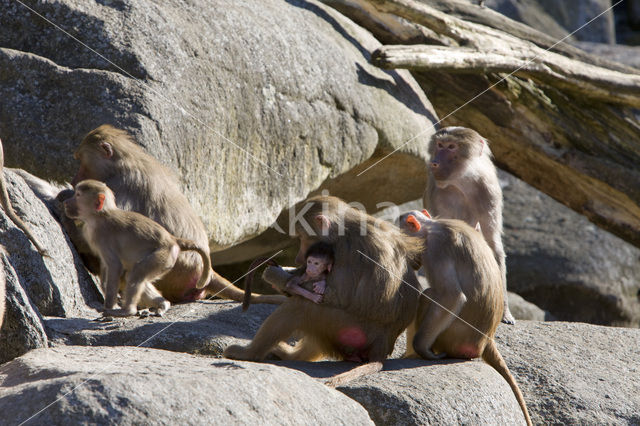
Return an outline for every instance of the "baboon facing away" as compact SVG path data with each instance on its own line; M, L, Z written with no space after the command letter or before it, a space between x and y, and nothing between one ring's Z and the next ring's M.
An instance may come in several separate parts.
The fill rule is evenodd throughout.
M174 236L194 241L197 245L206 249L209 255L209 241L203 224L180 189L173 173L135 144L127 132L108 125L102 125L86 135L75 153L75 158L80 161L80 167L72 182L74 185L84 179L94 179L106 183L114 192L118 206L122 209L140 213L156 221ZM212 278L205 288L197 289L196 284L202 273L203 264L198 254L190 252L181 252L173 269L156 283L157 288L165 298L173 302L192 301L212 294L242 302L245 293L212 270ZM285 297L280 295L259 295L255 294L251 296L251 303L281 303Z
M428 184L424 194L424 206L434 217L441 218L459 219L474 227L478 224L485 239L491 248L500 268L505 295L502 321L508 324L514 324L515 320L509 309L506 294L507 289L505 253L502 242L503 220L502 212L503 198L492 156L486 140L474 130L462 127L446 127L436 132L432 137L429 144L430 163Z
M425 245L421 260L430 287L425 290L420 300L416 320L407 331L407 356L417 354L426 359L438 359L446 356L467 359L481 357L504 377L512 389L529 425L531 421L522 393L497 348L493 337L502 317L504 295L500 270L492 251L480 233L462 221L449 219L432 220L420 211L411 211L400 216L400 226L408 235L423 238Z
M381 363L392 351L397 337L415 317L419 285L407 259L420 255L422 245L420 241L406 236L395 226L367 215L334 197L318 196L308 200L305 206L306 211L296 229L301 244L296 262L302 264L306 252L313 243L321 240L334 248L334 262L325 286L336 293L337 304L328 305L314 302L296 295L290 297L266 319L248 346L231 345L223 353L229 358L260 361L271 353L283 359L311 361L329 357L346 360ZM294 334L302 336L293 348L285 342Z

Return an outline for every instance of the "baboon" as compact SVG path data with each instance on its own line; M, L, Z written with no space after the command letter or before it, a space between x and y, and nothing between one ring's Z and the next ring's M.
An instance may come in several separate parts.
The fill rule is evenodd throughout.
M5 253L5 249L4 246L0 245L0 330L3 323L5 310L6 298L6 276L3 263L1 260Z
M302 275L293 277L286 283L285 290L290 294L296 294L306 298L316 303L320 303L325 292L327 275L331 272L334 260L333 249L330 245L322 242L318 242L308 248L305 257L306 266L305 271ZM307 290L300 285L306 282L313 283L312 291Z
M409 328L407 334L407 357L416 353L426 359L439 359L446 356L467 359L481 357L504 377L512 388L529 426L531 422L521 391L498 350L493 337L503 315L504 295L500 269L490 248L480 233L463 221L452 219L430 219L420 211L411 211L400 216L400 226L408 235L423 238L425 246L421 259L430 287L423 291L415 321Z
M114 192L118 205L121 209L137 212L154 220L164 227L174 236L191 240L204 249L209 256L209 241L203 224L180 189L173 173L135 144L127 132L108 125L102 125L87 134L73 156L80 161L80 167L72 181L73 185L85 179L94 179L104 182ZM181 252L175 265L172 270L156 282L156 287L165 298L172 302L193 301L209 295L215 295L242 302L245 293L214 271L210 271L212 278L206 287L198 290L195 286L203 271L203 263L196 253ZM285 297L280 295L261 295L255 294L251 296L251 303L281 303Z
M502 210L503 206L503 198L491 152L486 141L474 130L462 127L446 127L436 132L432 137L429 144L430 163L428 184L423 198L424 206L434 217L456 219L462 220L474 228L478 224L485 239L491 248L500 268L505 296L507 289L505 253L502 242L503 222ZM507 296L504 300L504 311L502 321L508 324L514 324L515 320L509 309Z
M11 204L7 189L3 171L4 167L4 158L2 142L0 139L0 201L5 212L11 221L22 230L36 248L41 255L48 256L47 252L22 220L15 212Z
M94 180L84 180L76 184L74 196L64 202L65 213L71 218L81 220L83 224L82 232L93 252L99 256L101 263L101 281L105 295L105 315L122 316L130 316L136 313L139 305L155 308L158 315L162 315L169 307L169 302L161 296L152 284L173 268L181 250L197 252L202 259L205 273L200 276L195 288L202 288L207 284L211 267L208 252L192 241L172 236L168 231L156 222L138 213L119 209L116 205L114 194L104 183ZM122 309L115 309L119 289L124 291Z
M301 264L309 247L318 241L326 242L334 248L334 263L325 283L336 295L334 304L315 303L302 297L290 297L266 319L249 345L232 345L226 348L224 356L235 359L260 361L272 354L282 359L314 361L324 358L334 358L359 362L371 362L375 368L371 369L369 364L362 365L371 372L382 367L382 361L392 352L397 336L410 324L416 313L418 295L415 290L419 285L407 259L420 255L422 246L421 240L407 237L394 225L374 218L352 207L336 197L318 196L308 200L304 206L301 222L296 223L296 231L301 245L295 262ZM293 348L285 342L294 334L301 337Z

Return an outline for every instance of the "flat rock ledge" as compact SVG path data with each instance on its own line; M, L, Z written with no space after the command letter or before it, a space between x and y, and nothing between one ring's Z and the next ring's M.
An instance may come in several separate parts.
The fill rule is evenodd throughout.
M0 367L0 410L3 414L3 424L18 424L27 421L37 424L59 425L66 424L321 424L363 425L372 423L365 409L352 399L300 372L267 364L240 362L202 357L153 349L129 347L95 347L66 346L55 348L34 350L23 356Z

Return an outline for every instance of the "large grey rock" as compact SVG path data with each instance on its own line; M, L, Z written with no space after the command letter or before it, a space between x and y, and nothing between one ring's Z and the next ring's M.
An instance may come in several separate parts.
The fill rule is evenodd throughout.
M534 304L529 302L519 295L508 290L507 295L510 310L516 320L532 320L539 321L552 320L555 318L550 313L543 310Z
M560 40L568 37L570 33L574 33L571 38L582 41L587 41L614 44L616 40L613 10L611 10L611 0L574 0L568 1L546 0L486 0L485 5L513 19L524 23Z
M627 329L575 323L518 321L515 326L499 326L496 338L498 346L512 372L516 377L529 407L533 424L608 424L631 425L640 424L640 329Z
M416 424L448 422L479 419L485 419L489 423L516 423L522 421L522 415L510 389L499 374L480 362L459 363L455 362L432 363L424 361L395 359L385 362L385 371L339 389L363 405L377 424ZM220 355L227 345L235 343L248 343L264 320L275 307L255 304L244 314L237 302L205 301L173 306L163 318L127 318L105 323L79 319L47 318L46 323L55 346L66 344L101 346L142 346L196 354ZM353 363L328 361L315 363L274 361L279 366L299 370L313 377L325 379L354 367ZM405 339L402 335L392 357L401 357L404 352Z
M7 289L7 310L5 322L0 333L0 363L22 354L31 348L47 346L46 331L42 322L42 315L65 317L85 317L96 314L92 308L101 307L101 297L92 278L85 269L61 228L44 202L33 193L20 174L14 171L5 169L4 174L10 199L15 210L49 253L49 257L42 257L21 230L0 210L0 245L5 246L1 267L6 275Z
M5 246L11 267L15 270L26 293L42 315L64 316L82 316L89 311L88 305L99 306L100 299L92 278L86 271L62 229L45 202L36 196L19 173L5 169L4 174L10 199L14 209L49 253L48 257L41 256L23 232L11 222L4 211L0 211L1 244Z
M496 340L499 348L522 390L535 423L633 423L638 421L636 410L640 388L640 330L554 322L545 323L519 320L515 326L499 326ZM522 421L520 410L510 389L498 373L480 361L454 361L433 362L399 359L406 349L406 339L402 334L390 359L385 362L383 371L354 381L338 389L364 406L377 424L490 423L518 423ZM243 314L237 302L208 301L197 303L173 306L163 318L130 318L104 323L47 317L46 322L54 346L66 344L147 346L197 354L218 355L230 343L248 343L273 307L255 305ZM272 361L277 366L299 370L313 377L323 379L353 368L354 363L325 361L313 363Z
M108 322L96 321L100 316L96 311L92 318L65 318L45 317L45 323L53 345L127 346L141 346L187 353L220 356L227 345L234 343L238 343L238 339L251 340L264 320L276 307L272 305L253 305L244 314L239 303L221 300L212 300L172 306L163 317L142 317L116 318Z
M640 69L640 46L610 45L601 43L581 42L576 44L577 46L589 53L617 62Z
M6 287L6 299L4 293L2 296L6 303L6 310L0 334L0 364L22 355L32 349L48 346L48 339L40 316L22 287L17 276L12 268L6 255L1 253L2 261L0 266L4 275Z
M369 55L380 44L369 34L336 11L314 1L262 1L257 8L254 1L198 0L187 5L176 0L159 3L147 0L88 3L69 0L45 4L33 2L33 8L52 21L80 35L84 43L104 56L100 57L13 1L1 0L0 25L0 132L5 143L7 165L17 165L47 178L70 179L77 167L71 155L83 134L103 123L114 123L131 131L142 146L181 176L185 193L208 228L213 250L253 237L268 228L283 211L322 186L336 195L360 201L374 208L378 201L399 202L418 197L421 185L404 185L409 180L425 183L424 163L426 144L436 120L432 107L408 72L380 70L368 63ZM355 180L355 175L398 147L399 151ZM233 256L246 259L256 254L243 250Z
M525 424L524 416L508 384L493 368L480 360L470 361L448 360L435 362L409 359L386 360L382 371L356 380L338 388L341 391L364 406L375 423L379 425L469 424ZM354 363L338 362L320 362L312 363L290 362L277 362L276 364L298 369L314 377L326 378L354 367Z
M587 219L505 172L499 173L504 196L504 242L507 255L508 288L561 320L581 321L599 324L634 326L640 325L640 303L636 297L640 287L640 250L590 223Z
M338 392L299 372L270 365L214 359L151 349L126 347L68 347L35 350L0 367L0 410L3 414L3 424L12 425L27 421L37 424L59 425L74 424L287 424L373 424L364 408Z

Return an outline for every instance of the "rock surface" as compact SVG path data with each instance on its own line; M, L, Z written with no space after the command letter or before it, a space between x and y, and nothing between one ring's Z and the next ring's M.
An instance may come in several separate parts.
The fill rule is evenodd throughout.
M2 255L2 265L7 279L7 315L0 334L0 363L22 354L31 348L46 346L47 340L41 316L50 315L61 317L81 317L95 314L92 309L101 306L101 297L92 278L85 269L60 226L46 206L30 189L21 176L10 170L4 169L4 175L10 199L14 209L49 253L50 257L42 257L21 230L15 226L0 208L0 242L6 249L6 253Z
M527 402L534 424L640 424L640 329L627 329L575 323L519 321L515 326L499 326L496 338L499 349L517 380Z
M638 327L640 323L640 303L637 297L640 286L640 250L592 224L588 220L506 172L500 172L500 177L504 198L504 243L507 256L508 285L510 289L560 320L579 321L598 324L619 325Z
M71 155L84 134L103 123L115 124L131 131L142 146L181 176L185 193L209 230L213 250L251 238L268 228L282 212L321 186L338 195L364 202L369 207L380 201L402 202L419 196L420 189L401 184L409 179L424 182L426 143L437 119L430 104L408 72L383 71L367 63L371 52L380 45L371 35L334 10L314 1L263 1L257 9L254 2L226 0L183 2L120 1L105 3L79 3L71 0L33 5L37 12L82 38L84 43L104 56L98 56L17 3L3 0L0 26L0 133L5 143L6 163L48 178L70 180L77 167ZM398 147L399 151L348 186L343 183ZM240 250L234 257L248 259L256 254Z
M204 355L220 356L227 345L235 343L237 339L251 339L267 316L276 308L272 305L254 305L244 314L239 303L221 300L212 300L172 306L163 317L140 317L118 318L105 322L93 321L101 316L96 312L88 318L62 318L46 317L45 323L53 345L130 346L138 346Z
M59 425L66 424L263 424L267 423L290 424L372 424L365 409L339 392L327 387L302 373L266 364L228 361L142 348L77 347L67 346L58 348L36 350L0 367L0 410L3 414L4 424L13 425L29 420L39 424Z
M507 292L509 307L511 312L516 320L526 320L543 321L556 319L553 315L543 310L534 304L529 302L519 295L510 291Z
M614 16L610 0L580 0L572 2L552 0L486 0L485 5L513 19L524 23L532 27L561 40L573 33L572 38L576 40L614 44L616 40Z
M640 69L640 46L611 45L600 43L582 42L577 44L577 46L589 53L614 61Z
M361 378L337 389L363 405L377 425L468 424L525 424L524 418L513 393L504 379L493 369L481 361L463 361L451 360L432 362L421 360L411 360L398 359L385 362L383 371ZM325 378L354 366L347 362L333 363L326 362L312 363L285 363L280 362L276 364L298 368L312 376Z
M633 424L638 421L637 407L640 401L640 330L615 328L576 323L520 321L514 326L499 325L496 339L500 350L521 388L535 424L558 423L594 423ZM432 362L413 360L392 359L385 362L383 371L354 381L338 389L366 408L376 424L475 423L503 423L514 424L522 421L520 410L508 385L492 368L477 360ZM126 319L114 329L81 328L74 319L47 320L47 326L67 335L66 342L100 345L117 345L118 341L128 345L140 345L214 355L230 343L247 343L272 308L253 305L247 313L241 313L239 304L217 301L173 306L166 318L149 320ZM315 378L326 378L353 368L353 363L328 361L313 363L273 361L275 365L300 370ZM391 358L401 357L407 345L402 335ZM52 343L59 346L65 341L53 336Z

